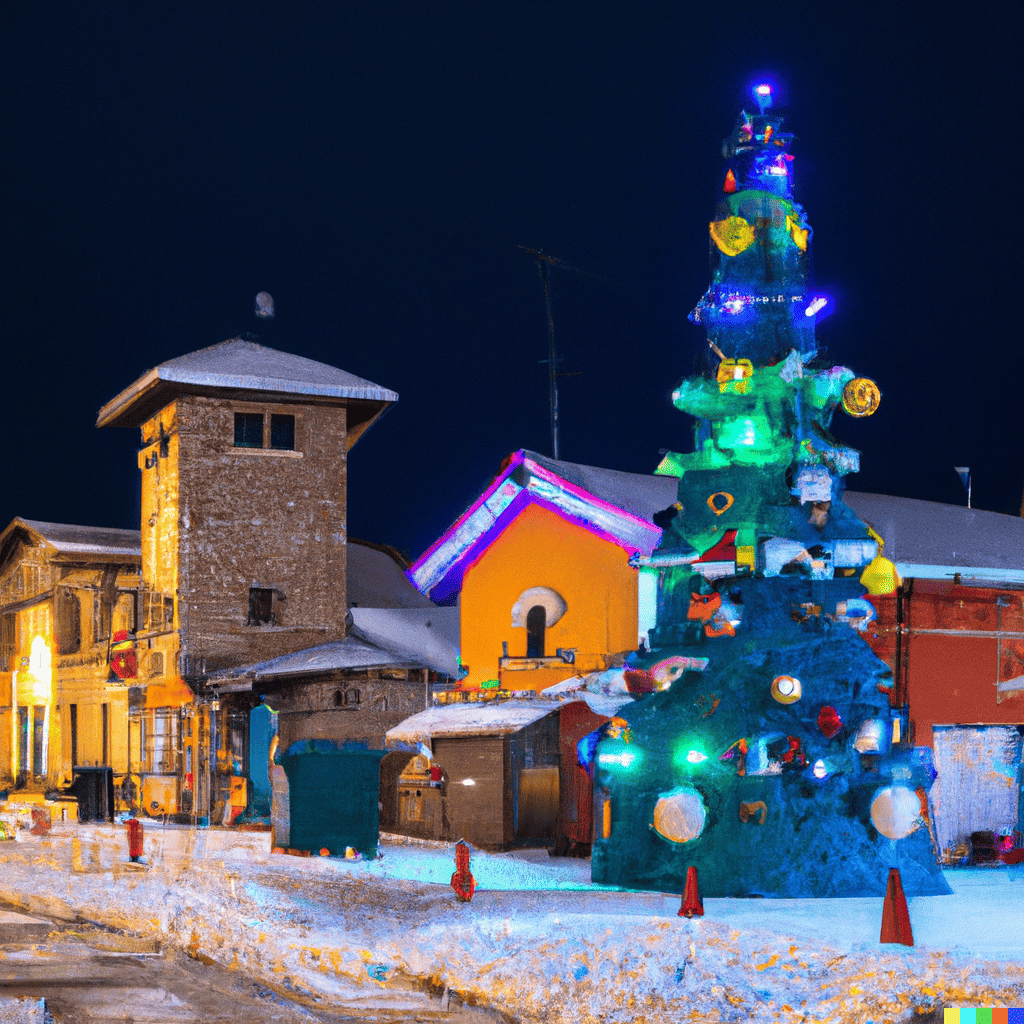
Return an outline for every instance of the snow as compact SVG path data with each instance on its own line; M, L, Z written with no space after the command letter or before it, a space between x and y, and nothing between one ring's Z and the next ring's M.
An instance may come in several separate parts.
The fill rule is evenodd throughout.
M434 706L411 716L387 732L385 739L386 746L390 748L400 744L430 743L432 737L448 736L493 735L515 732L560 709L558 703L545 701L509 699L505 700L477 701Z
M947 1006L1024 1005L1024 866L947 871L953 895L909 900L915 947L878 943L883 899L801 900L704 899L704 918L679 918L680 895L629 891L591 884L587 860L551 858L542 849L494 855L472 850L470 868L479 885L471 903L459 903L448 882L454 869L453 845L381 836L381 856L371 861L270 855L267 835L234 838L225 830L202 830L177 844L180 855L166 855L173 833L146 822L146 867L128 865L122 828L57 825L47 837L18 832L19 841L0 843L0 897L33 912L70 920L76 916L162 939L203 957L245 970L279 992L330 1002L331 1008L415 1005L416 985L450 989L472 1004L499 1010L515 1021L567 1024L606 1022L787 1021L890 1024L915 1019L915 1012Z

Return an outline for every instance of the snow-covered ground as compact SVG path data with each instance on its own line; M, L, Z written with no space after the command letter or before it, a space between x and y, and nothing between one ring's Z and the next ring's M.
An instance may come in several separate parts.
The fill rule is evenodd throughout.
M148 868L125 865L127 851L110 830L65 825L63 833L0 844L0 896L40 913L83 917L143 934L158 933L196 955L241 968L294 995L366 1006L380 999L400 1008L402 989L418 984L454 990L470 1003L497 1009L516 1021L573 1024L596 1022L787 1021L890 1024L944 1006L1024 1006L1024 875L1020 868L960 869L947 873L954 895L909 900L915 947L878 943L883 899L801 900L706 899L704 918L679 918L680 895L615 890L589 883L589 861L549 858L544 851L472 855L470 866L479 886L471 903L459 903L449 883L455 863L451 846L384 838L377 860L304 859L229 849L189 858L161 857L153 844L160 830L147 830Z

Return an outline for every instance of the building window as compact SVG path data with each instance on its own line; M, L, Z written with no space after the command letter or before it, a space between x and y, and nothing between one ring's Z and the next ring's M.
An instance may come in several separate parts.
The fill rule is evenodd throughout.
M11 613L0 614L0 671L13 671L13 666L15 646L15 615Z
M271 414L270 448L281 450L295 450L295 419L294 415L278 414Z
M276 624L276 619L273 610L273 600L274 592L272 588L249 587L248 613L246 625L253 625Z
M149 655L149 677L155 678L161 677L164 673L164 656L163 652L155 651Z
M527 650L526 657L531 658L543 658L545 651L545 633L547 613L545 607L541 605L534 605L529 610L526 617L527 641Z
M263 413L234 413L234 447L263 448Z
M55 604L56 608L56 639L59 653L65 655L77 653L80 649L81 641L80 607L77 595L61 587L57 592Z
M177 709L167 708L150 711L152 727L144 737L145 762L149 770L157 773L170 774L177 770L177 754L181 744L181 724Z
M347 706L353 706L361 704L361 697L360 690L356 688L350 688L345 691L344 698L344 704Z
M33 775L37 780L45 777L47 769L46 763L47 759L46 743L47 737L47 708L44 704L33 708Z

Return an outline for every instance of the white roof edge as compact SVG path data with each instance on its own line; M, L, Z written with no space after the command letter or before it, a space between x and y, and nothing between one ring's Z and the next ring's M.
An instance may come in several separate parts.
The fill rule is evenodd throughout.
M946 566L896 561L894 565L899 575L904 578L931 579L952 579L958 575L961 579L988 581L997 584L1001 582L1024 584L1024 569L1012 569L992 567Z
M190 370L162 365L153 370L161 380L169 382L245 390L305 394L393 402L398 400L397 393L375 385L366 387L362 386L319 384L286 378L240 376Z

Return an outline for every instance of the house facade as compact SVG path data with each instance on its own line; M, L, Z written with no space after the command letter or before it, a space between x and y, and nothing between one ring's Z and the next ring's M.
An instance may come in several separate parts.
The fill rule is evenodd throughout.
M140 553L139 532L15 519L0 536L0 786L38 792L72 784L75 768L110 768L123 778L139 760L138 736L130 740L127 727L129 691L138 674L138 652L133 641L139 611Z
M606 670L624 653L635 649L652 615L654 578L630 565L631 556L650 553L662 533L652 516L674 500L670 478L648 477L557 461L526 450L514 453L474 503L409 570L409 578L437 603L459 599L463 690L497 689L536 692L571 676Z

